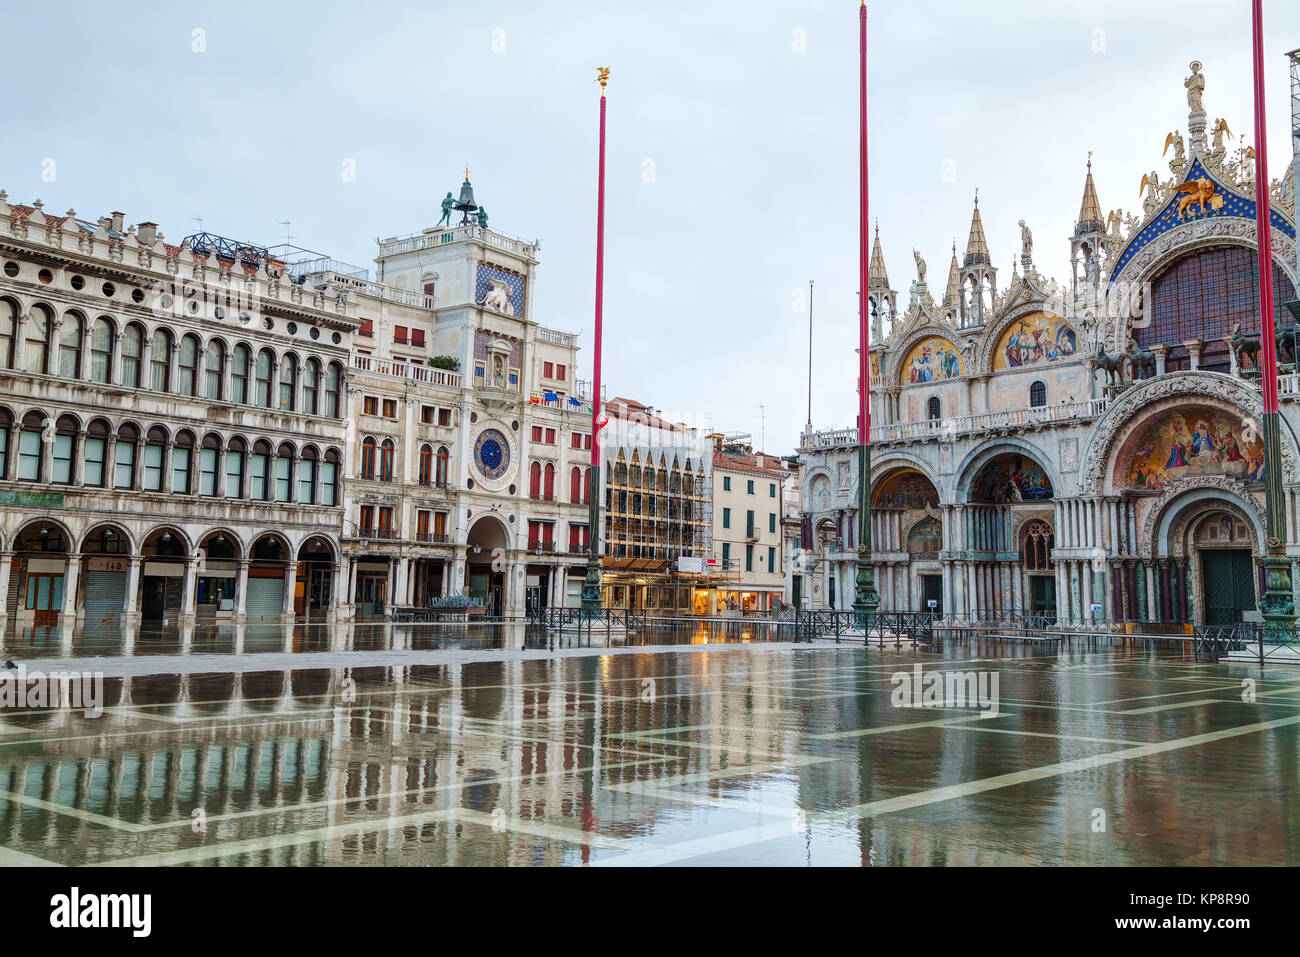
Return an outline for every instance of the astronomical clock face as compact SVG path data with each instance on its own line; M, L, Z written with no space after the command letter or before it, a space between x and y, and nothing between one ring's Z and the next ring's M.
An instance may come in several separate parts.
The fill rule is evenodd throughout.
M509 443L502 431L492 428L488 428L479 433L474 445L474 458L476 466L484 479L491 483L497 482L507 474L510 464L510 448Z

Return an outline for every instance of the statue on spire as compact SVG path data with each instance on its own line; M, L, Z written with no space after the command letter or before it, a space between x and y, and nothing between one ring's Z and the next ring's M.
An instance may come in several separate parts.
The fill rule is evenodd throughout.
M1187 92L1189 112L1203 114L1204 110L1202 102L1202 96L1205 86L1205 78L1200 72L1202 62L1193 60L1189 66L1192 72L1183 82Z
M927 268L925 260L918 251L914 249L914 257L916 264L918 275L918 283L924 285L926 282L926 272Z

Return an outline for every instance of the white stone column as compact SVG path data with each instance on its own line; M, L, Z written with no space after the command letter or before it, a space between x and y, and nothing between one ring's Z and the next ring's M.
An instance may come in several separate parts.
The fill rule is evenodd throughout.
M294 595L297 573L297 563L291 560L286 563L284 578L284 591L281 615L283 619L292 618L294 611Z
M237 574L236 617L242 619L246 614L246 605L249 577L249 559L240 559Z
M63 585L63 598L62 619L75 618L80 604L77 599L77 595L81 569L84 562L84 556L73 553L68 556Z
M7 602L13 558L13 551L0 551L0 635L3 632L8 611Z
M198 558L192 556L186 560L186 567L183 602L183 613L188 616L192 616L196 613L197 590L197 578Z
M137 597L143 561L142 556L131 556L129 562L123 610L124 617L134 617L137 613Z

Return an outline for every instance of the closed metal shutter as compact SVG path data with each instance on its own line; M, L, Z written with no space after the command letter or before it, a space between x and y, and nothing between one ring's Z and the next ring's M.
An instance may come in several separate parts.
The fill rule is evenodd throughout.
M124 607L127 572L92 570L86 573L85 604L85 621L91 622L114 618L120 615Z
M281 616L284 596L284 578L250 578L247 582L248 591L245 609L249 619L268 618L277 618Z

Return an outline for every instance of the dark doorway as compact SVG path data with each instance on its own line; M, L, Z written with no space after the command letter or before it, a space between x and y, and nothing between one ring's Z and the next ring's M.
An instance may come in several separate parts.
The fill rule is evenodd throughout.
M942 593L942 575L920 575L922 596L921 611L943 614ZM934 605L929 604L933 601Z
M1242 612L1255 609L1257 605L1254 583L1254 567L1250 549L1207 549L1201 551L1203 562L1203 586L1205 598L1205 625L1226 626L1238 623L1242 620Z
M1032 575L1030 579L1031 586L1030 590L1031 612L1035 614L1054 616L1056 611L1055 577L1040 575Z
M146 621L160 621L164 618L166 603L166 588L167 578L159 576L144 576L142 580L141 609L141 618Z

